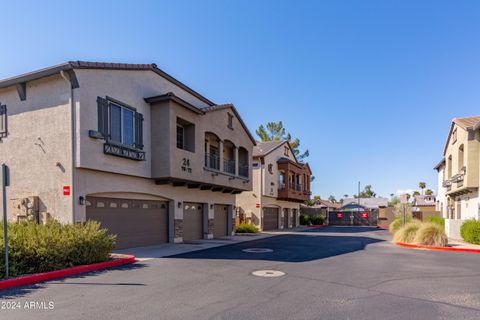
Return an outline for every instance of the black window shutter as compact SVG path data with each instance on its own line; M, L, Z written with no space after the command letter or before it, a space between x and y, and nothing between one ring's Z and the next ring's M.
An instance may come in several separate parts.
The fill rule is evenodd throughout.
M108 116L109 112L109 107L108 100L104 98L100 97L97 97L98 111L98 130L104 138L108 138L110 137Z
M0 129L0 137L6 137L8 132L7 129L7 109L6 105L1 105L0 103L0 120L1 124Z
M144 119L142 114L137 112L135 112L135 147L138 149L143 149L144 145L143 144L143 121Z

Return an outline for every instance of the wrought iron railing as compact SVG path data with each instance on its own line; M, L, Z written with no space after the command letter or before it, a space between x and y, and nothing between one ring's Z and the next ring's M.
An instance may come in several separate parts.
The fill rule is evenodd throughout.
M248 164L246 165L240 165L239 168L239 176L247 178L249 177L249 168Z
M220 170L220 160L218 155L209 153L205 153L205 167L208 168L216 170Z
M230 174L235 174L235 160L224 159L223 162L224 168L223 166L223 171Z

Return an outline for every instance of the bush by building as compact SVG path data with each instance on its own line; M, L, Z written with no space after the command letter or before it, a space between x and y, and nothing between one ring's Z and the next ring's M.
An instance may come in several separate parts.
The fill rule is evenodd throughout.
M443 226L437 223L432 223L428 222L426 223L422 223L420 228L417 230L414 240L413 238L413 243L421 245L436 246L446 246L448 242L448 239L445 233Z
M106 229L101 229L99 223L92 221L75 224L61 224L56 221L50 221L43 225L32 222L8 223L8 243L10 276L14 276L52 271L79 265L91 264L108 260L115 245L115 236L108 235ZM0 260L0 278L5 277L4 245L3 232L0 238L1 255Z
M460 232L463 239L465 241L469 243L476 244L480 244L480 221L471 219L464 222L461 227Z
M301 214L299 218L300 225L310 225L311 223L311 217L309 215Z
M319 215L315 215L311 217L310 218L310 223L313 225L323 225L325 220L323 216L324 215L317 214Z
M422 222L418 220L414 219L413 220L407 223L402 227L400 227L394 234L394 238L393 236L394 242L412 243L418 230L422 225Z
M255 226L251 224L247 223L242 223L238 225L237 224L235 231L237 233L258 233L259 231L259 229Z
M443 217L437 216L428 216L427 218L427 222L428 222L440 225L441 226L444 228L445 228L445 219Z

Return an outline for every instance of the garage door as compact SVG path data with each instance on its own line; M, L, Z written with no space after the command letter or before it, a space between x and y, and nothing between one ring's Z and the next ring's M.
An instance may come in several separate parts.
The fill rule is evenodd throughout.
M215 205L214 208L214 229L213 227L214 233L213 231L214 238L219 238L224 237L228 235L228 206L226 205Z
M183 222L183 240L185 241L198 240L203 239L203 221L202 204L196 203L184 203Z
M116 246L117 249L154 245L168 242L168 207L166 202L160 201L137 200L93 197L87 197L87 201L86 216L87 220L95 220L99 222L103 228L108 229L109 233L117 235Z
M279 209L277 208L264 208L263 210L264 214L263 221L263 230L273 230L278 229Z

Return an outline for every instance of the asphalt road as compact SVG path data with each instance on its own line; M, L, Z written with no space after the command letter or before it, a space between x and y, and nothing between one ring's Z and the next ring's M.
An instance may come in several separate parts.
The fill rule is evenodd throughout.
M13 310L0 309L0 319L49 319L183 319L414 319L480 319L480 254L422 251L397 247L391 244L388 232L371 228L329 227L308 232L299 232L227 246L209 249L166 258L154 259L126 267L7 291L0 293L0 308L19 303L20 308ZM253 270L281 270L285 276L273 278L257 277L252 275ZM245 248L268 248L274 251L269 253L244 253ZM31 302L37 302L37 309L24 308ZM38 310L42 303L48 310Z

